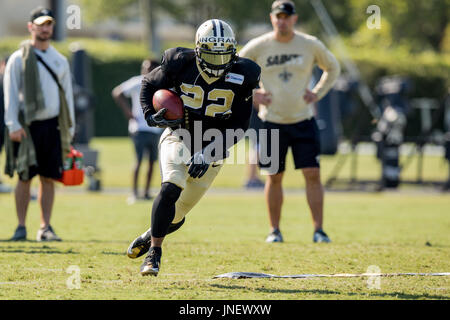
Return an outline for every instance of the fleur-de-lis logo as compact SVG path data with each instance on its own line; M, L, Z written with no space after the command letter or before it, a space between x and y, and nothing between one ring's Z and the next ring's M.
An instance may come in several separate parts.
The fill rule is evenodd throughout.
M279 76L283 82L289 82L290 78L292 77L292 73L287 72L286 68L285 70L284 68L284 72L280 74L279 75Z

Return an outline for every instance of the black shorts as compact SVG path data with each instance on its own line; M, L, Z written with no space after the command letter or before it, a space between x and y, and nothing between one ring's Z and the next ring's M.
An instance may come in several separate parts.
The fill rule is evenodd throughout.
M61 142L60 133L58 127L58 118L56 117L51 119L32 122L29 127L30 132L33 142L36 154L37 166L31 166L29 169L29 180L31 180L34 176L39 175L47 178L58 179L62 177L63 168L61 150ZM15 152L18 152L19 143L14 143ZM24 181L24 179L19 175L20 180Z
M267 135L260 135L260 168L268 170L269 174L276 174L285 171L285 166L287 151L291 146L295 167L296 169L320 167L319 161L320 147L319 131L315 119L311 119L292 124L279 124L268 122L263 122L263 129L267 129ZM272 139L271 130L279 130L279 142L275 143Z
M143 158L145 152L147 152L150 162L155 162L158 158L158 148L159 140L161 135L157 133L142 131L137 131L132 137L134 144L136 155L138 162L141 162Z

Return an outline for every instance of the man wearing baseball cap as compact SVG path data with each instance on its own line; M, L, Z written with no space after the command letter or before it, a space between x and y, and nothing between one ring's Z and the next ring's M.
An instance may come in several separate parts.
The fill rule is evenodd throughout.
M278 159L279 163L260 163L261 170L268 175L265 186L265 195L272 230L265 241L270 242L283 242L280 227L281 211L283 199L282 180L285 169L285 161L288 149L291 148L296 169L301 169L306 183L306 196L314 224L313 242L330 242L329 238L323 230L323 189L320 178L319 154L320 150L318 129L314 117L314 103L324 97L334 84L340 72L340 67L334 55L315 37L298 32L294 29L298 18L294 2L287 0L278 0L272 3L270 18L273 27L273 31L253 39L239 52L239 56L249 58L262 67L260 89L254 90L253 101L259 108L258 116L263 122L263 128L268 130L267 139L260 139L261 156L266 152L269 159ZM312 90L308 90L313 68L316 65L323 70L322 77ZM271 140L272 130L279 131L279 141ZM277 154L271 154L272 150L276 150Z
M27 26L30 33L31 39L22 43L20 48L11 55L6 66L4 78L5 123L8 130L5 143L6 156L7 160L5 172L12 177L16 171L19 177L15 191L16 209L19 224L11 240L25 240L27 236L25 223L30 196L31 180L38 174L40 179L38 199L41 213L41 224L36 237L37 241L61 241L50 224L55 194L54 181L62 177L63 159L70 150L70 143L74 134L75 122L71 76L68 60L49 44L53 33L54 17L49 9L38 7L31 12L30 19Z

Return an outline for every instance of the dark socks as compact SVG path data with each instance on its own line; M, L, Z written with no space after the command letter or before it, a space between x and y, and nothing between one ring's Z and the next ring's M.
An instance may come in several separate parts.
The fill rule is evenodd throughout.
M152 209L151 236L158 238L165 237L173 220L175 216L175 204L179 197L181 193L182 189L175 185L171 183L163 183L160 192L154 201Z

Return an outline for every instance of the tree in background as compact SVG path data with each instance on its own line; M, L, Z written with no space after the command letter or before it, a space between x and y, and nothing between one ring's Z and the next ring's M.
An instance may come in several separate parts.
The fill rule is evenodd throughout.
M435 51L440 51L445 37L445 31L450 22L450 0L436 0L424 1L414 0L410 1L404 0L350 0L353 13L364 12L369 5L378 5L381 9L381 16L390 23L393 43L400 44L419 52L427 49L431 49ZM365 23L364 17L359 14L354 14L351 19L353 25L358 26Z
M381 9L381 16L390 28L392 43L405 45L415 51L429 49L440 51L443 46L450 17L450 0L432 0L428 1L410 0L322 0L339 32L344 36L350 36L357 31L361 32L369 15L365 12L369 5L378 5ZM239 37L243 29L253 23L270 23L268 17L273 0L152 0L152 9L157 12L161 10L167 13L177 21L188 24L196 28L202 22L213 17L217 17L230 22ZM140 14L149 15L145 10L140 10L139 3L146 0L79 0L85 10L88 20L93 21L114 17L120 20L131 19ZM320 35L322 28L309 0L293 0L296 4L300 26L311 34Z

